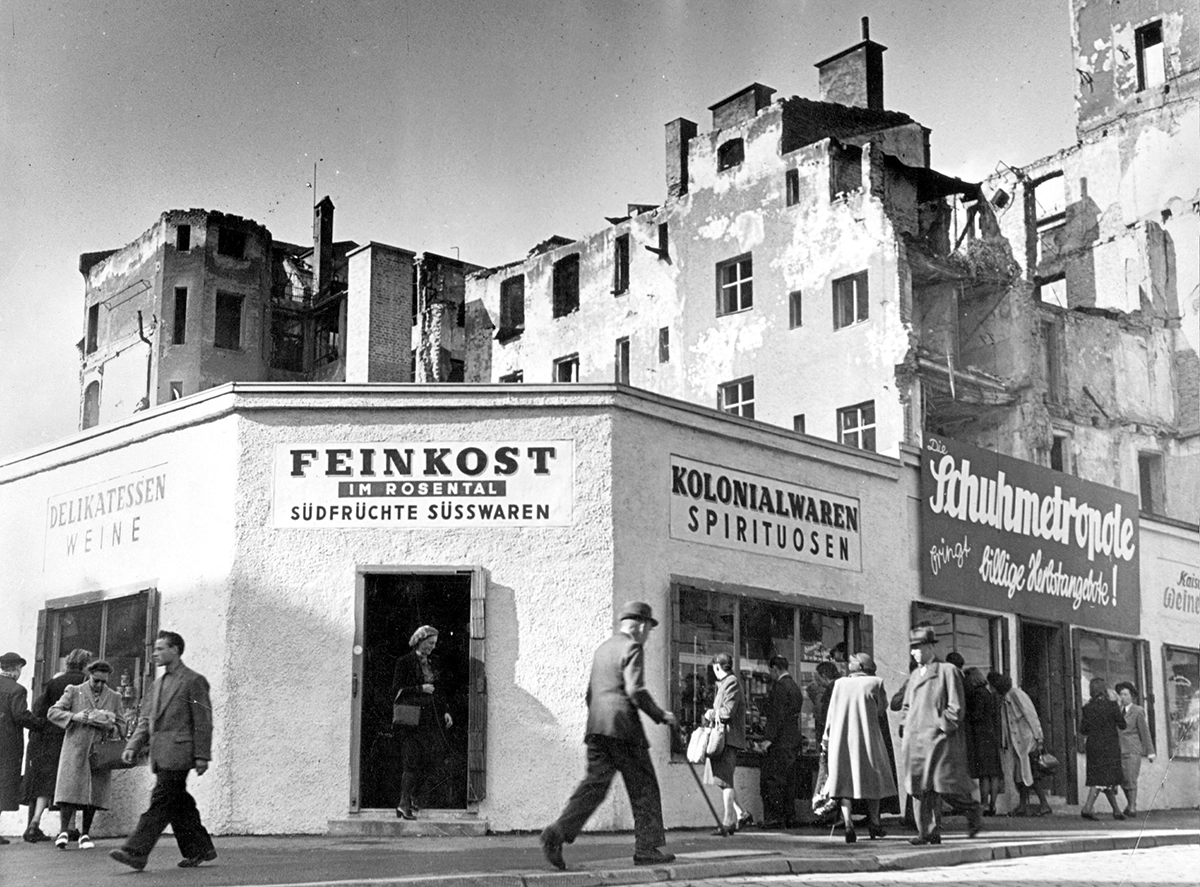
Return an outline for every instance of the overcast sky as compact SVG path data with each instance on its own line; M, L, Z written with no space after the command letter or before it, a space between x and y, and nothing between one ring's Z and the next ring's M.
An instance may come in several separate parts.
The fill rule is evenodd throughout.
M661 203L665 197L663 124L682 116L710 129L708 106L757 80L785 96L817 97L816 62L860 41L860 16L871 17L871 38L885 45L885 104L931 127L933 166L950 175L979 181L1003 162L1017 167L1074 143L1069 0L927 2L923 0L644 0L502 0L235 2L1 1L0 156L0 456L53 441L77 430L79 342L84 318L79 253L118 248L139 236L166 210L200 207L254 218L284 242L310 243L313 163L318 163L317 190L336 204L335 238L428 250L488 266L515 260L552 233L575 237L599 230L628 203Z

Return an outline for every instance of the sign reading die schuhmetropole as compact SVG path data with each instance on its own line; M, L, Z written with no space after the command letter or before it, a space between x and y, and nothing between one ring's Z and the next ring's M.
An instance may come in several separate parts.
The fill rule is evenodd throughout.
M275 450L272 525L281 528L382 528L571 526L572 521L574 454L573 440L546 441L428 442L318 442L278 444Z
M1138 501L1132 494L944 438L927 437L921 459L922 588L928 598L1018 613L1024 616L1136 634L1140 627L1140 587Z
M861 570L860 506L857 499L671 455L670 535L674 539L769 555L853 571Z

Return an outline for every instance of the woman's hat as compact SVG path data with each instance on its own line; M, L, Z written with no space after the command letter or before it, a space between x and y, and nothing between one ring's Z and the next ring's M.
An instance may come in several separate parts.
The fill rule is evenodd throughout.
M910 649L927 644L933 645L937 643L937 637L933 627L927 627L915 628L910 631Z
M106 660L98 659L87 665L85 669L89 674L96 672L112 673L112 667Z
M650 605L641 601L631 601L626 603L621 612L619 619L621 620L630 619L649 623L653 627L658 625L658 621L652 616L652 609Z
M8 667L16 665L23 667L27 664L27 660L22 657L18 654L14 652L7 652L0 656L0 668L4 667Z

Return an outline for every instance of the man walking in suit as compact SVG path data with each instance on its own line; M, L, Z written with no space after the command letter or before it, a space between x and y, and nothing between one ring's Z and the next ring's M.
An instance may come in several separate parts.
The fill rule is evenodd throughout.
M541 832L541 842L546 859L559 870L567 868L562 856L562 843L572 843L605 797L617 772L621 773L634 814L635 838L635 865L668 864L675 856L658 850L665 842L660 793L638 709L657 723L676 724L675 714L661 710L644 685L644 643L651 629L658 624L648 603L633 601L621 609L619 630L595 652L587 694L588 716L585 737L587 749L587 771L557 820Z
M795 760L800 748L801 737L799 721L803 698L803 693L788 672L789 663L786 657L776 655L770 659L768 665L773 683L767 702L767 719L763 747L766 753L764 765L760 769L760 790L764 805L764 817L763 828L789 828L795 824L794 804L797 793Z
M183 664L184 640L178 633L159 631L153 651L154 664L165 667L163 673L155 682L135 732L128 742L122 756L125 763L132 763L138 751L148 743L151 769L157 776L149 807L141 816L136 828L121 848L111 851L112 858L139 871L145 867L149 855L166 826L171 825L183 859L177 864L184 868L194 867L218 857L210 836L202 824L195 801L187 790L186 780L192 768L201 776L206 772L211 756L212 714L207 679Z

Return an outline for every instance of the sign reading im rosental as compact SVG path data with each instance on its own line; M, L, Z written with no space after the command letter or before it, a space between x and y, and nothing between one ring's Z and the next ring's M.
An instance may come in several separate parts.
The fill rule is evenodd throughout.
M1128 493L944 438L927 437L921 459L922 588L925 596L945 601L1019 613L1024 616L1137 634L1140 626L1140 601L1138 500Z
M671 460L670 534L672 538L855 571L861 571L860 500L672 455Z
M572 522L574 453L572 441L420 442L331 442L278 444L275 449L272 521L274 527L311 528L384 527L388 528L569 526Z

